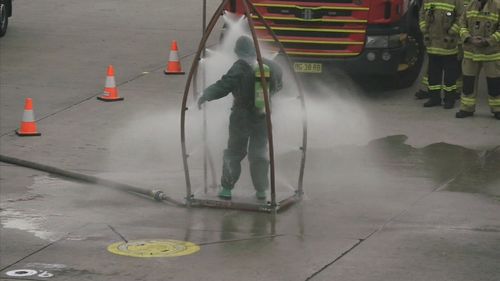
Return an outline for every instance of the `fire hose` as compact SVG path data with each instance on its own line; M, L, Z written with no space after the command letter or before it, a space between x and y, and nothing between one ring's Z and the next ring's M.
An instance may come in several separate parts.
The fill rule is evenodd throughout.
M44 172L75 180L97 185L108 187L113 189L142 195L157 201L164 201L177 206L185 206L185 204L174 199L168 196L161 190L149 190L126 184L106 179L62 169L55 167L26 160L21 159L0 154L0 161L3 162Z

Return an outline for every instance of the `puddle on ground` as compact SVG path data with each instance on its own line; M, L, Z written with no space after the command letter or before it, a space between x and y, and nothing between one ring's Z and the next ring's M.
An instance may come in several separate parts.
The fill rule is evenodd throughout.
M336 146L328 148L308 148L305 174L306 188L325 189L320 191L330 193L335 186L343 188L335 191L340 192L352 188L373 187L374 195L381 184L391 184L391 190L398 190L405 185L414 185L414 188L434 188L441 187L446 190L461 192L480 193L500 199L500 146L490 150L476 150L445 143L436 143L418 149L406 144L407 137L403 135L396 135L374 140L363 146L354 145ZM1 214L3 227L28 231L38 237L50 241L58 240L62 234L54 229L46 230L48 215L30 213L29 211L19 211L16 205L28 202L8 201L2 207ZM244 221L234 213L228 212L228 216L222 220L222 229L230 231L222 231L220 239L225 240L238 239L237 232L244 230L250 231L257 236L261 235L274 234L275 222L268 220L268 216L251 214L248 221ZM36 194L37 186L50 186L50 190L66 188L66 183L46 176L36 177L32 192ZM297 153L277 155L281 163L297 163ZM206 219L193 220L193 224L205 228ZM296 169L289 169L291 174L285 175L290 179L297 179ZM32 198L32 201L50 200L46 197ZM356 197L344 196L344 198L352 199ZM366 196L372 193L358 193ZM371 181L380 181L375 184Z
M47 200L44 194L39 194L38 192L39 187L50 186L51 189L58 189L65 188L66 184L56 177L48 175L42 175L33 177L33 184L28 187L29 192L23 194L19 197L7 199L2 202L2 209L0 210L1 224L3 228L15 229L28 232L41 239L52 242L61 238L64 234L56 231L47 229L48 216L57 216L57 214L47 214L43 211L37 210L30 208L21 208L20 204L29 201ZM36 205L41 203L32 203Z
M420 148L415 148L404 143L408 137L401 135L396 136L391 136L370 142L367 147L371 151L376 153L381 164L385 166L389 164L395 171L406 169L413 169L415 173L421 173L433 179L437 182L445 182L449 181L444 187L445 190L475 193L482 193L500 198L500 146L489 150L475 150L456 145L445 143L436 143Z
M370 141L366 146L345 145L328 148L309 148L307 154L306 177L320 183L335 182L337 175L352 175L352 179L356 177L372 177L378 173L382 175L387 174L408 178L412 177L429 179L434 183L434 187L441 186L444 190L485 194L500 199L500 146L490 150L475 150L456 145L445 143L436 143L420 148L416 148L410 145L406 144L407 136L403 135L394 135ZM281 155L282 159L286 159L290 155Z
M41 239L48 241L55 241L60 238L60 234L55 233L44 229L44 225L46 224L46 218L44 215L29 213L25 211L17 211L13 209L5 209L0 212L2 218L1 223L4 228L16 229L26 231L30 233Z

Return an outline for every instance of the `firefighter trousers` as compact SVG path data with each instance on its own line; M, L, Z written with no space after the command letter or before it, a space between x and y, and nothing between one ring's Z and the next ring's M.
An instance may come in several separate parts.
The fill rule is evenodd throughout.
M479 62L464 58L462 63L463 79L463 90L461 98L461 103L460 110L470 112L474 112L477 98L477 91L475 91L475 85L477 78L483 69L487 81L488 97L488 103L492 112L500 112L500 61L485 61Z
M428 90L428 85L429 87L428 80L428 60L423 59L425 60L424 61L422 65L422 67L424 70L422 78L419 86L419 90L425 92L429 91Z
M258 115L253 110L241 109L234 109L231 113L230 117L228 147L224 150L223 161L223 168L221 180L221 185L225 188L232 189L240 177L241 171L241 162L247 154L248 147L248 158L250 166L250 172L254 188L258 191L264 191L268 188L269 184L268 174L269 166L267 142L267 125L265 115Z
M429 54L428 73L428 84L429 94L431 99L441 99L441 90L444 90L444 99L454 99L457 88L456 82L459 75L459 71L460 67L459 62L456 55L439 55Z

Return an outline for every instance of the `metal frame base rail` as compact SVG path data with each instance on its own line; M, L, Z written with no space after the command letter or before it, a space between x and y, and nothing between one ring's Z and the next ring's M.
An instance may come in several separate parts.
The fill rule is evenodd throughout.
M271 213L276 213L280 211L284 210L296 203L300 202L302 200L302 196L296 192L295 194L280 201L275 205L273 206L270 201L266 201L261 203L253 203L237 202L230 200L204 199L195 198L194 196L188 199L186 205L193 207L205 207L223 209L228 209L250 211L262 212Z

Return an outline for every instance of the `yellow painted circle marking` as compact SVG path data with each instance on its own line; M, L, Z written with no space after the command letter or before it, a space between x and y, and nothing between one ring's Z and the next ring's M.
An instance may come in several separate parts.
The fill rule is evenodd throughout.
M120 255L145 258L154 257L174 257L192 254L200 250L199 246L190 242L169 239L167 240L139 240L124 242L120 242L114 243L108 246L108 251L115 254Z

